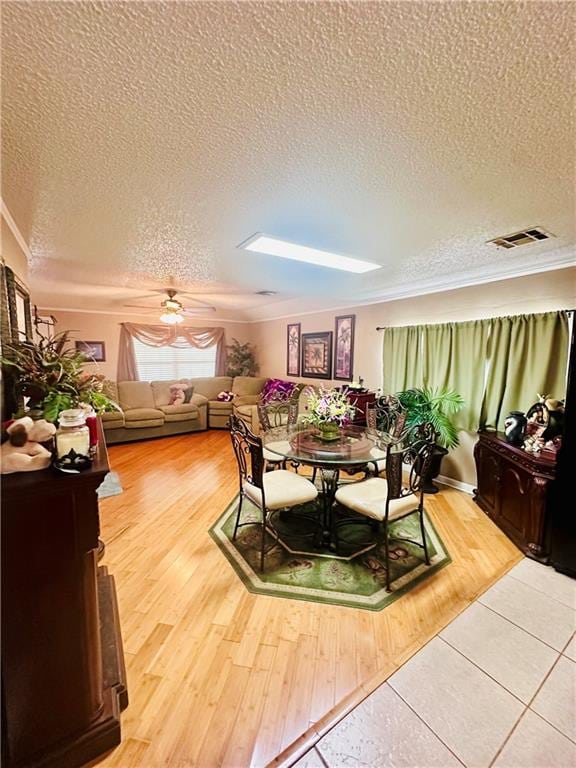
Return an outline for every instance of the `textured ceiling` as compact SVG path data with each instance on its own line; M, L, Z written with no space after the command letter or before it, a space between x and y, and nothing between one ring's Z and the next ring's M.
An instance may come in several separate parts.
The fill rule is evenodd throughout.
M574 258L574 3L344 2L10 2L2 2L3 198L32 250L31 281L38 302L47 306L115 308L149 288L169 283L206 293L217 306L256 317L419 292L567 263ZM383 270L356 276L236 250L235 246L257 230L380 263ZM506 252L485 244L488 239L538 224L558 236L550 241ZM252 294L258 289L275 289L280 295L263 299Z

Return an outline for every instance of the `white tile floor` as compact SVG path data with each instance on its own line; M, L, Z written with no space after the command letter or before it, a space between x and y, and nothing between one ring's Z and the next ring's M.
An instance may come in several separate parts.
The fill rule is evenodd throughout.
M479 768L576 768L576 581L526 558L491 588L328 733L292 768L340 768L346 766L366 766L370 768L451 768L455 766Z

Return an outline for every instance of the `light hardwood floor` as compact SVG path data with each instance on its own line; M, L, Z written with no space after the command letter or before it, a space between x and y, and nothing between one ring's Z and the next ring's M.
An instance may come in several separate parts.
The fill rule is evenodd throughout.
M101 534L107 546L104 561L116 578L131 703L122 716L123 743L97 764L102 768L212 767L254 768L289 763L298 746L309 743L369 693L522 557L521 554L464 493L449 489L427 499L426 506L454 562L379 613L249 594L208 534L208 529L237 493L237 472L227 432L212 431L110 448L111 467L120 474L124 493L101 501Z

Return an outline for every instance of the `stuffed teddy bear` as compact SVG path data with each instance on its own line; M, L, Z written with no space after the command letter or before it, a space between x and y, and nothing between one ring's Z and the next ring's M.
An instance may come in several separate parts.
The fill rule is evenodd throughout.
M1 474L7 474L17 472L33 471L47 468L51 461L51 453L39 443L49 440L56 433L56 427L45 419L34 421L29 417L24 417L11 422L6 429L9 439L0 447L1 457Z
M170 386L169 390L170 392L170 396L169 405L179 405L185 402L186 391L185 393L186 387L182 384L178 383Z
M170 394L169 405L179 405L189 403L193 393L194 388L188 382L183 381L172 384L169 388Z

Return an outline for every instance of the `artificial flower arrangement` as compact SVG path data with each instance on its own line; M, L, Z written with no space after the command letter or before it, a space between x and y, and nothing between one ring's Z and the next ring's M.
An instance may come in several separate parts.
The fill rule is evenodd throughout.
M47 338L41 335L37 342L26 341L5 344L1 363L14 371L14 386L17 397L29 397L27 412L35 412L48 421L55 422L61 411L85 405L90 406L98 413L108 410L119 410L119 406L105 394L105 378L103 374L87 372L84 368L87 359L85 354L69 347L69 332L65 331L51 338Z
M301 419L302 424L310 425L322 430L328 426L333 428L339 428L350 423L355 415L356 407L350 403L345 392L334 389L328 390L321 386L317 390L313 390L309 397L306 412Z

